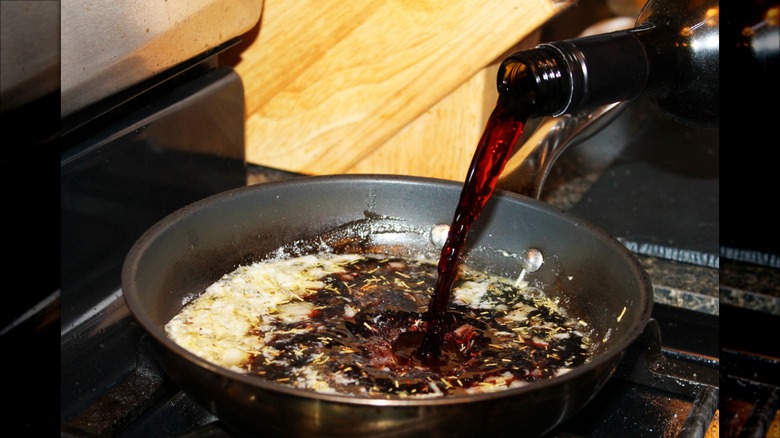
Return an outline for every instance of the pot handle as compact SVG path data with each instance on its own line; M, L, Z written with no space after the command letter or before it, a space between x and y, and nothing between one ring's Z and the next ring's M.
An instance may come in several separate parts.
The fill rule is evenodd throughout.
M507 163L497 184L497 188L507 190L536 199L540 198L544 183L556 159L570 146L586 139L595 134L615 118L623 108L625 102L618 102L572 114L566 114L555 117L546 117L541 120L532 134L524 141L516 146L514 153Z

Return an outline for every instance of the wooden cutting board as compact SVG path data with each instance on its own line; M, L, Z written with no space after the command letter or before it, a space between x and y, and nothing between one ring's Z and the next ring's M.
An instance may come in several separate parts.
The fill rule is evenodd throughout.
M256 35L241 47L240 57L233 65L244 82L246 101L246 156L249 163L305 174L364 173L394 173L462 179L484 125L495 102L495 72L499 61L573 1L541 0L488 1L446 0L266 0Z

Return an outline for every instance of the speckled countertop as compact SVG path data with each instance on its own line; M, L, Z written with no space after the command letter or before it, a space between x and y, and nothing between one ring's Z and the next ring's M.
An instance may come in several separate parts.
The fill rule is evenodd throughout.
M720 267L720 300L725 304L766 312L775 315L780 315L780 269L772 266L765 266L742 262L722 259Z

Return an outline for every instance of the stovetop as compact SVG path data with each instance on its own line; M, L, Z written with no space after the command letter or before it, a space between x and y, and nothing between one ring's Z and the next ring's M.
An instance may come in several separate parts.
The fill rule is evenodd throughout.
M112 141L68 155L62 164L63 222L63 271L61 345L61 437L92 436L164 436L168 437L231 436L218 419L179 390L160 369L147 350L145 335L130 317L121 295L118 271L129 246L146 228L167 213L194 200L238 186L297 176L251 166L227 153L212 155L165 147L157 136L186 123L187 117L156 119L154 115L171 110L161 99L161 106L140 114L120 129L122 141ZM585 409L550 433L549 437L640 436L657 437L698 437L712 434L718 423L718 402L722 400L721 387L732 388L731 380L723 382L718 313L655 302L653 319L639 342L632 346L614 376ZM202 90L228 90L236 87L236 79L230 71L216 70L203 77L204 83L190 90L190 94L178 89L190 101L197 101ZM776 382L770 379L766 383L752 382L758 397L768 401L763 410L772 410ZM766 413L746 414L742 422L766 427ZM182 94L170 101L174 113L196 111L180 104ZM711 268L658 259L662 262L707 269ZM81 270L85 258L94 262L92 268ZM736 387L745 387L742 377L734 377ZM150 173L136 174L129 166L145 169ZM230 106L217 112L240 111ZM226 151L236 146L224 145ZM587 199L587 189L581 199Z
M210 64L185 80L158 89L153 100L100 123L100 129L82 130L61 156L61 290L41 302L28 316L7 328L1 339L11 348L27 345L30 339L53 336L50 317L60 318L60 433L62 437L107 436L230 437L219 420L174 385L151 356L144 333L131 317L123 301L119 273L128 248L151 225L173 210L204 197L240 186L300 176L249 165L243 159L243 128L234 124L243 119L243 98L240 80L232 70ZM617 236L633 250L650 274L656 295L652 321L638 342L630 348L613 377L584 410L548 434L548 438L613 436L682 437L717 436L718 424L730 426L728 430L767 431L778 406L778 353L752 348L739 335L723 348L720 336L718 225L717 133L690 131L674 141L697 138L699 154L675 154L673 162L664 161L664 152L679 150L681 143L668 143L666 148L649 153L638 140L626 143L625 126L639 127L651 139L654 127L668 134L677 127L655 119L652 124L630 122L626 125L619 122L568 151L554 170L544 200L579 214ZM43 424L34 412L40 401L28 392L24 400L30 403L15 416L21 427L40 431ZM696 171L686 172L685 159L695 161ZM684 188L688 182L698 189L693 193ZM699 207L681 211L691 201ZM207 152L197 145L211 144ZM610 150L606 159L599 151Z
M123 300L118 274L125 255L137 237L168 212L200 198L251 183L299 176L248 165L235 152L243 149L243 136L227 137L223 133L241 131L234 128L217 131L208 127L224 126L241 117L240 81L230 69L216 68L171 89L169 95L105 125L107 132L83 137L84 146L66 151L61 164L63 273L61 335L61 437L94 436L164 436L168 437L231 436L218 419L179 390L160 369L149 350L144 333L131 317ZM718 397L718 318L715 314L657 303L652 320L641 340L630 349L615 375L585 410L550 433L549 437L589 437L615 433L635 436L702 437L713 421ZM215 155L188 150L186 142L214 141ZM200 120L214 118L214 124L204 125L200 131L183 135L184 130L195 129L189 121L194 117Z
M219 421L173 385L148 352L145 335L130 315L121 295L120 269L128 249L145 230L169 212L208 195L247 184L248 166L243 160L242 120L243 98L240 80L232 69L214 66L156 91L155 99L97 125L100 129L79 132L73 145L64 152L61 164L62 287L61 306L61 436L229 436ZM597 436L608 431L621 430L634 436L659 436L658 427L668 436L701 436L713 419L718 391L717 317L706 313L659 305L643 339L629 352L616 375L582 414L563 425L550 436ZM691 344L688 337L673 338L679 333L700 333ZM200 144L210 143L209 153L204 153Z

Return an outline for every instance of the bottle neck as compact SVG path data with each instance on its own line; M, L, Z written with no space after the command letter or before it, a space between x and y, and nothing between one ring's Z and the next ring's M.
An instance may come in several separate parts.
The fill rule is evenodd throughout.
M508 58L501 64L498 74L498 88L500 97L513 101L523 102L525 107L531 109L529 116L537 116L549 114L560 115L571 105L571 99L574 92L574 85L571 69L553 47L541 46L534 49L516 53Z
M719 114L719 9L717 0L707 0L703 2L683 1L649 0L637 21L637 26L631 29L542 44L532 49L514 53L504 60L498 71L498 88L500 94L512 99L521 97L531 102L532 116L557 116L628 100L641 96L649 96L659 109L684 123L703 126L717 125Z
M637 38L635 29L630 29L573 39L541 44L535 48L510 55L500 66L498 74L498 85L499 93L515 97L523 93L533 95L533 116L550 115L556 116L634 98L650 91L649 85L660 86L662 82L654 83L650 81L651 61L641 41Z

